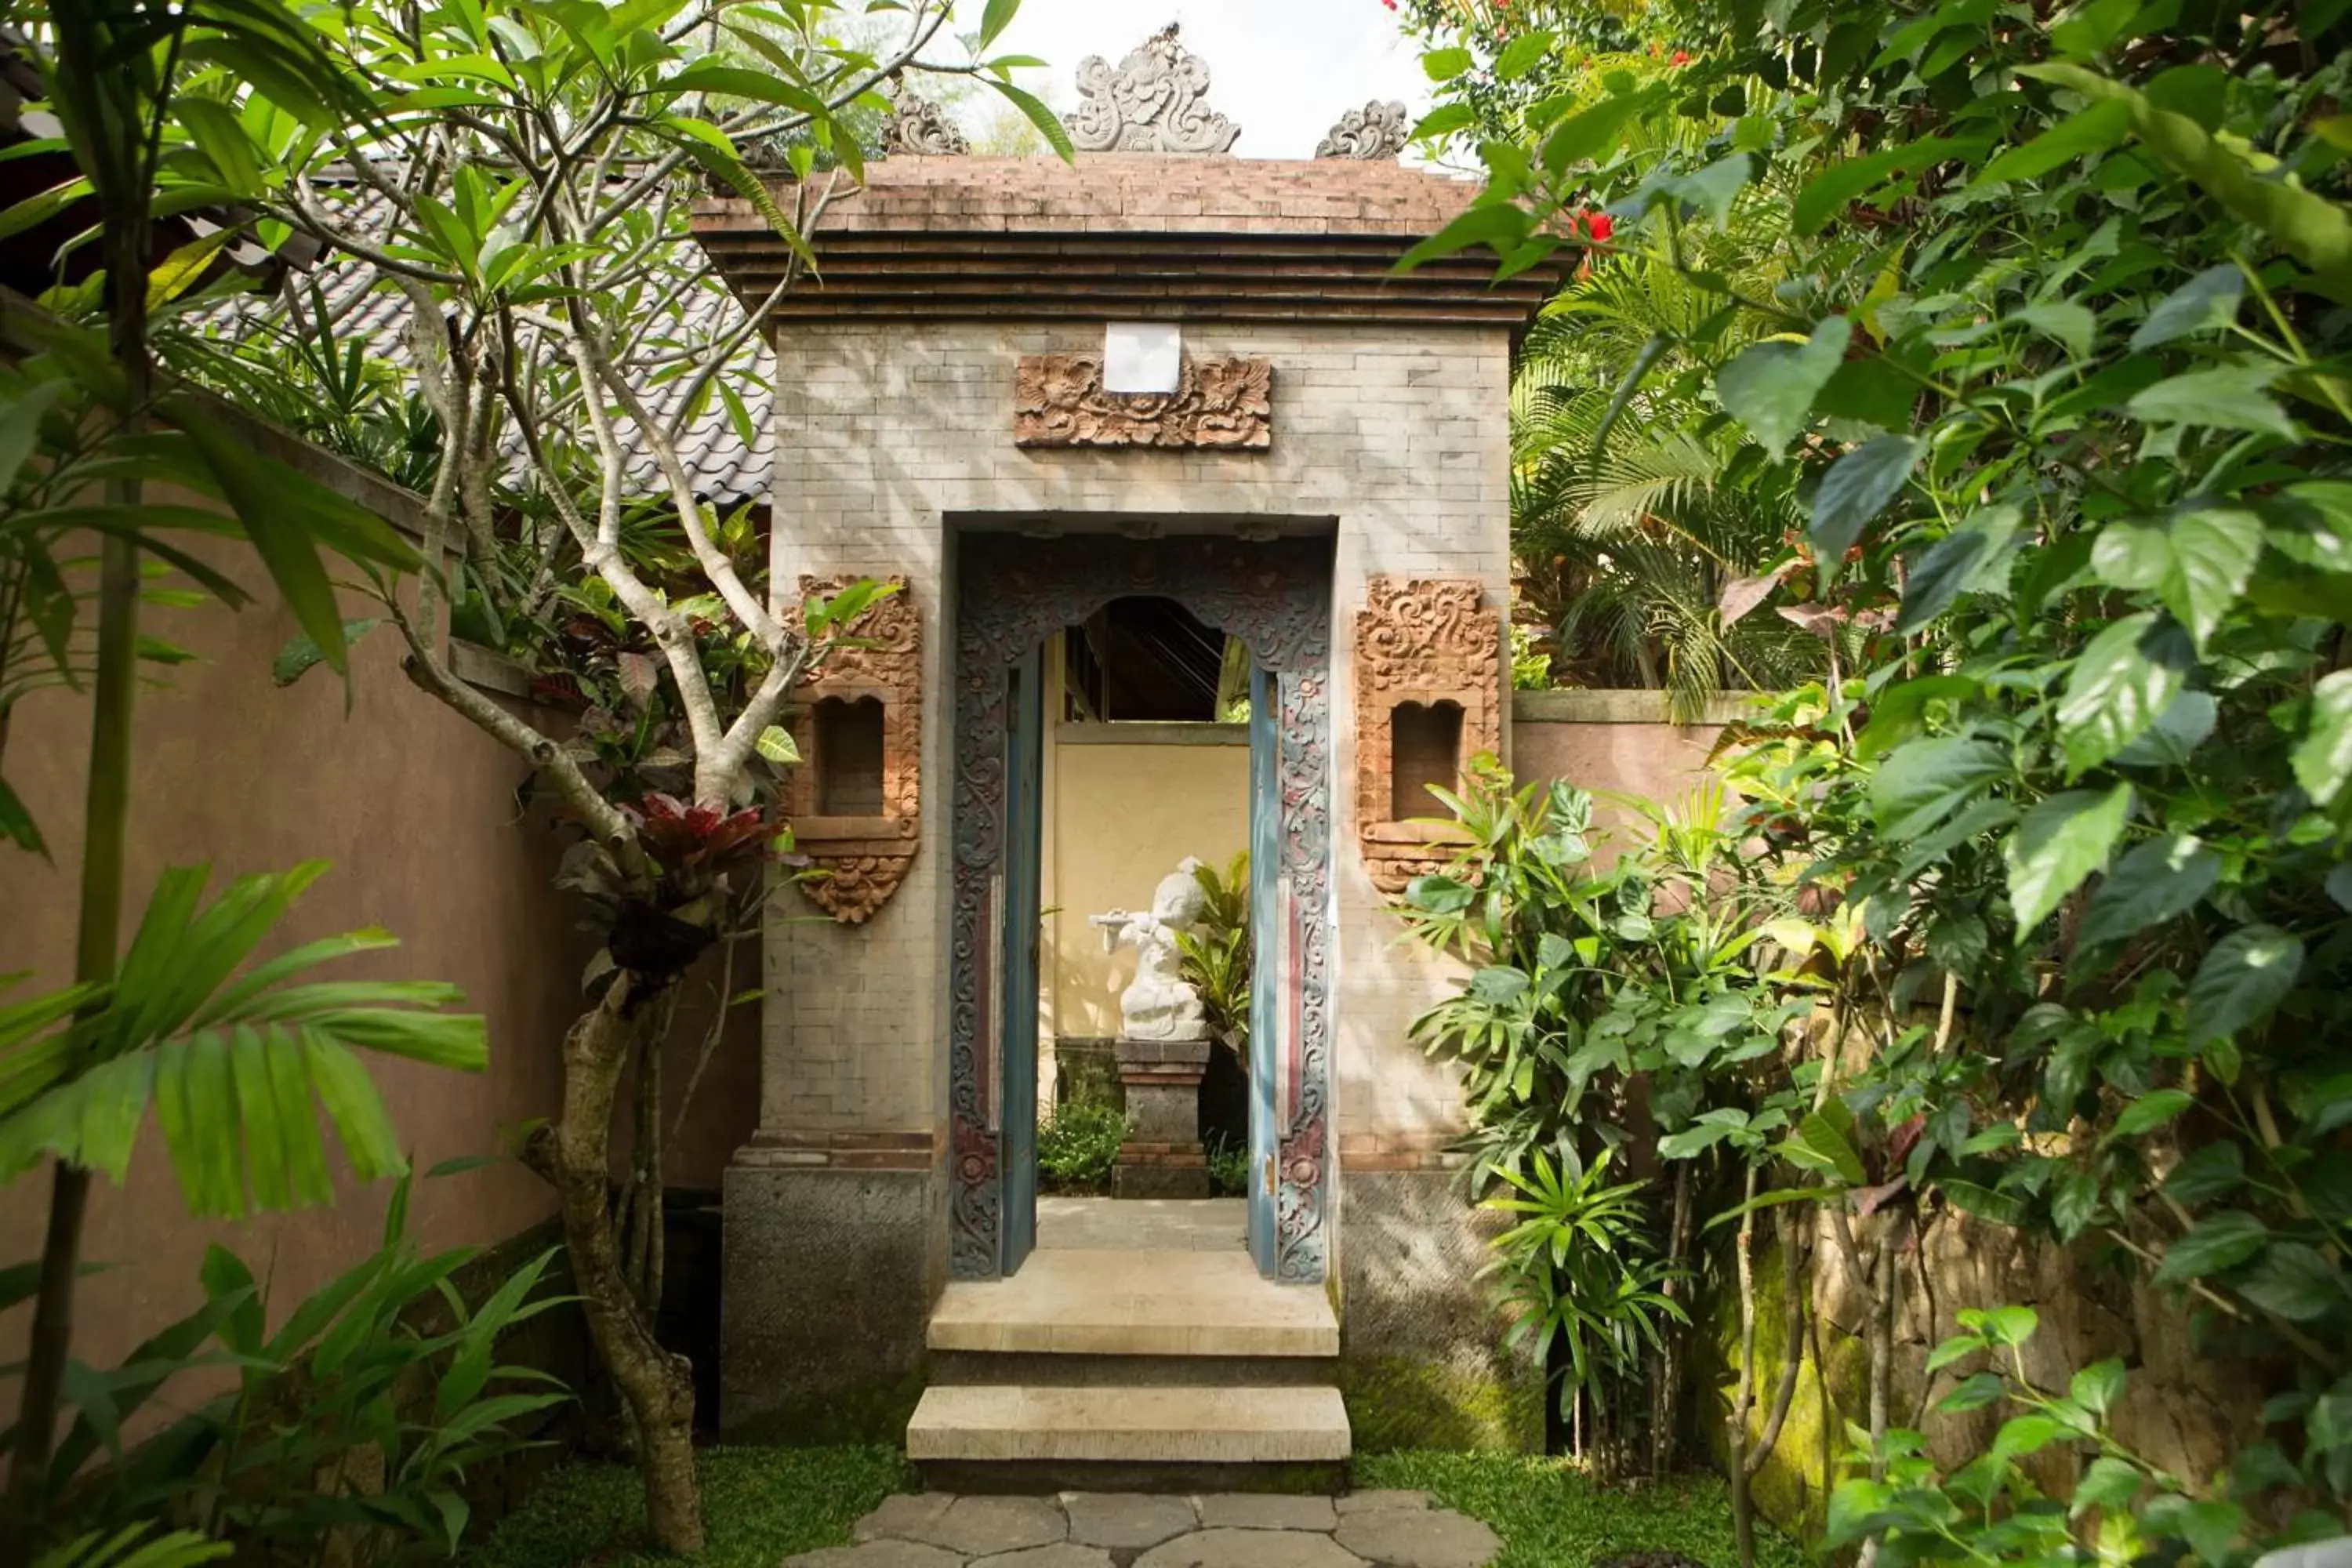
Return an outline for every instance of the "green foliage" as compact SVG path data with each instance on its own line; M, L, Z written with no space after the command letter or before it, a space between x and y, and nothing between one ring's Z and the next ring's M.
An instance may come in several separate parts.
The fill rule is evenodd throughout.
M2185 1554L2210 1563L2239 1558L2250 1520L2236 1499L2200 1500L2114 1437L2109 1422L2124 1397L2128 1376L2121 1361L2108 1360L2075 1372L2064 1394L2040 1388L2026 1375L2022 1348L2037 1330L2037 1314L2021 1306L1958 1313L1964 1332L1932 1352L1930 1369L1975 1367L1935 1407L1945 1414L1997 1409L2004 1415L1986 1453L1946 1475L1927 1458L1922 1434L1900 1428L1847 1456L1848 1472L1829 1499L1825 1545L1837 1550L1877 1535L1880 1562L2050 1563L2176 1560ZM2047 1498L2029 1474L2029 1461L2050 1449L2074 1454L2071 1500ZM2286 1539L2327 1540L2340 1533L2335 1521L2316 1510L2295 1519Z
M1696 324L1661 323L1662 346L1605 343L1591 383L1627 406L1687 397L1737 471L1786 475L1804 531L1740 596L1824 634L1838 658L1734 732L1724 769L1763 858L1749 877L1801 890L1811 910L1800 955L1844 1030L1866 1020L1872 1040L1776 1150L1824 1182L1834 1217L1958 1213L2108 1249L2191 1318L2195 1342L2271 1394L2261 1434L2164 1529L2197 1561L2228 1563L2261 1545L2301 1499L2339 1514L2352 1490L2349 1239L2352 1236L2352 1064L2345 1014L2352 900L2352 680L2339 668L2352 609L2347 472L2352 237L2340 104L2352 59L2346 8L2093 5L1996 20L1985 5L1688 0L1638 13L1664 71L1567 48L1526 88L1505 75L1500 32L1480 21L1452 131L1489 136L1487 193L1423 256L1489 248L1505 272L1553 263L1666 270L1708 301ZM2021 1533L1937 1552L2066 1556L1999 1453L1938 1481L1898 1445L1874 1455L1874 1485L1982 1502L2000 1490ZM2206 1511L2245 1502L2246 1532Z
M1507 1344L1529 1351L1539 1364L1552 1365L1555 1342L1569 1363L1560 1380L1563 1415L1570 1413L1575 1394L1586 1394L1603 1420L1622 1386L1639 1386L1647 1356L1661 1350L1663 1323L1689 1323L1685 1310L1663 1289L1676 1271L1657 1258L1639 1194L1647 1183L1605 1184L1612 1153L1605 1149L1586 1167L1572 1147L1562 1147L1557 1159L1539 1149L1527 1160L1524 1171L1504 1168L1497 1173L1507 1190L1484 1199L1482 1206L1509 1217L1509 1226L1492 1244L1497 1256L1488 1268L1504 1280L1503 1300L1513 1320Z
M1106 1194L1127 1129L1125 1115L1114 1106L1101 1101L1079 1100L1064 1103L1041 1123L1037 1134L1037 1155L1041 1184L1046 1191L1071 1194Z
M1194 876L1202 896L1202 915L1192 930L1176 933L1182 978L1198 991L1212 1034L1235 1054L1245 1072L1249 1062L1251 979L1254 953L1250 926L1251 883L1249 854L1239 852L1222 874L1207 863L1195 868Z
M242 1259L220 1246L209 1248L202 1271L204 1305L150 1337L110 1371L74 1363L67 1386L72 1422L49 1461L43 1516L52 1533L128 1531L160 1515L194 1527L200 1539L230 1542L250 1560L276 1564L379 1563L444 1559L461 1544L470 1512L462 1492L468 1471L494 1463L524 1445L512 1427L569 1397L542 1373L496 1362L499 1336L565 1299L537 1294L552 1251L521 1264L484 1300L470 1308L451 1284L471 1249L421 1255L407 1230L408 1182L394 1190L381 1248L286 1312L274 1331L267 1288ZM126 1448L121 1428L183 1373L233 1368L233 1387L173 1420L146 1442Z
M1632 1490L1603 1486L1563 1460L1486 1453L1401 1452L1361 1455L1355 1463L1355 1482L1359 1487L1428 1489L1439 1504L1486 1521L1504 1542L1495 1568L1574 1568L1636 1552L1672 1552L1713 1568L1727 1568L1738 1560L1728 1504L1722 1481L1713 1477L1676 1477ZM1798 1568L1806 1559L1796 1544L1775 1531L1759 1531L1758 1561L1765 1568Z
M1206 1157L1213 1195L1225 1197L1247 1197L1250 1186L1252 1161L1246 1145L1220 1140L1206 1150Z
M240 1218L256 1210L316 1206L333 1197L318 1116L322 1106L355 1174L366 1181L400 1173L406 1165L379 1098L354 1048L477 1072L488 1063L485 1020L446 1011L463 993L441 983L309 980L320 964L398 945L390 933L372 929L319 940L257 963L253 954L326 866L312 861L286 873L240 878L204 904L208 868L179 868L163 873L112 985L72 988L0 1009L0 1180L12 1180L50 1156L123 1180L151 1105L191 1213Z
M916 1480L898 1447L718 1447L699 1449L695 1458L706 1507L709 1541L700 1561L710 1568L771 1568L789 1555L848 1542L850 1525L892 1493L911 1489ZM648 1568L676 1561L652 1548L646 1538L642 1489L624 1466L577 1464L560 1468L540 1484L526 1503L499 1524L473 1560L482 1568L569 1568L590 1560L615 1568Z

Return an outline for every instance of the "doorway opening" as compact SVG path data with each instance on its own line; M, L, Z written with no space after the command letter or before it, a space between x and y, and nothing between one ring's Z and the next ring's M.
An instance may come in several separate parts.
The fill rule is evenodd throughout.
M1039 1132L1066 1098L1063 1046L1080 1033L1046 1011L1047 963L1076 944L1047 925L1102 913L1046 896L1048 740L1057 771L1077 746L1128 743L1148 724L1213 735L1244 758L1249 962L1246 1254L1226 1254L1233 1268L1284 1283L1319 1284L1328 1269L1332 1006L1329 644L1332 539L1324 523L1252 539L1209 532L1135 538L1078 531L1048 539L970 525L956 536L954 756L947 987L950 1178L946 1190L950 1272L957 1280L1001 1279L1017 1273L1039 1242ZM1134 847L1142 795L1129 792L1070 829L1090 851ZM1174 863L1107 900L1146 910ZM1196 1121L1188 1138L1169 1131L1153 1140L1207 1161ZM1174 745L1138 788L1168 793ZM1146 1040L1173 1044L1202 1032L1183 1027L1139 1031ZM1118 1067L1121 1090L1133 1091L1150 1061ZM1173 1051L1164 1053L1168 1089L1183 1068ZM1160 1126L1183 1121L1161 1095ZM1139 1033L1122 1019L1092 1038ZM1130 943L1155 928L1121 921ZM1175 859L1217 850L1184 844Z
M1274 1222L1269 1194L1252 1217L1253 1175L1269 1166L1274 1142L1269 1099L1265 1126L1253 1129L1251 984L1254 967L1252 822L1278 815L1279 802L1256 798L1252 749L1254 661L1244 640L1207 626L1174 597L1131 594L1047 635L1013 672L1014 786L1008 795L1007 929L1034 903L1034 974L1010 953L1005 993L1008 1078L1034 1061L1031 1129L1007 1128L1007 1155L1034 1168L1006 1173L1016 1200L1034 1184L1036 1249L1243 1250ZM1034 986L1034 1018L1014 1017ZM1015 1090L1006 1097L1007 1121L1021 1116ZM1019 734L1023 716L1034 713L1034 736ZM1017 1217L1007 1235L1014 1249L1022 1239Z

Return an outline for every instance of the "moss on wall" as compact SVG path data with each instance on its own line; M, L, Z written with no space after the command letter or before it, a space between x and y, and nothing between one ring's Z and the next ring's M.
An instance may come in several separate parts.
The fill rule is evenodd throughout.
M1751 1478L1751 1496L1759 1513L1799 1539L1816 1539L1823 1527L1826 1493L1838 1455L1847 1447L1845 1423L1866 1413L1868 1356L1865 1342L1824 1321L1818 1331L1828 1369L1827 1396L1809 1344L1788 1345L1781 1307L1784 1258L1776 1246L1759 1247L1754 1267L1757 1318L1755 1390L1747 1432L1751 1445L1760 1437L1769 1419L1775 1393L1792 1350L1801 1362L1788 1415L1771 1454ZM1740 1345L1739 1307L1736 1293L1726 1291L1714 1303L1704 1323L1710 1359L1702 1370L1712 1402L1703 1419L1706 1440L1720 1465L1729 1463L1728 1420L1738 1384Z
M1419 1450L1541 1452L1544 1434L1542 1394L1538 1385L1445 1363L1399 1355L1343 1360L1338 1376L1359 1453Z

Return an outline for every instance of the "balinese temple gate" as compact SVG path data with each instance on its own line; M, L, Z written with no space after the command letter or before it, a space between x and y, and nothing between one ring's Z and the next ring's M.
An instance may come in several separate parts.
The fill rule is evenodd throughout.
M1220 1466L1343 1460L1351 1433L1520 1445L1540 1440L1540 1384L1501 1353L1477 1272L1484 1245L1445 1150L1464 1122L1456 1080L1408 1037L1411 1019L1443 994L1448 971L1402 936L1388 900L1441 858L1425 789L1507 742L1508 386L1513 344L1554 280L1493 282L1491 258L1460 258L1395 276L1398 258L1463 209L1475 186L1401 164L1402 106L1349 109L1312 161L1234 157L1239 128L1207 105L1208 71L1170 32L1080 72L1075 159L971 157L937 110L901 92L890 153L824 208L814 238L822 275L791 289L774 312L773 581L814 595L864 576L898 584L801 698L793 831L826 876L781 898L767 942L760 1130L730 1166L724 1193L723 1425L740 1436L896 1435L927 1465ZM1137 821L1209 743L1224 744L1252 850L1246 1194L1219 1246L1151 1230L1165 1205L1102 1200L1080 1220L1037 1196L1037 1130L1076 1035L1040 1026L1043 858L1134 849ZM1066 634L1129 605L1246 649L1247 724L1186 727L1097 821L1073 825L1050 799L1056 744L1101 738ZM789 253L748 202L709 201L698 236L747 301L770 293Z

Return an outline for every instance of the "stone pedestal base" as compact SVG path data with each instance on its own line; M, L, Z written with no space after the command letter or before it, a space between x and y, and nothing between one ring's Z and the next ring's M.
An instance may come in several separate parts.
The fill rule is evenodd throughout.
M929 1170L799 1169L749 1162L767 1152L755 1147L725 1173L720 1364L722 1432L746 1443L898 1442L924 1384L925 1329L937 1284L932 1254L937 1186Z
M1205 1156L1198 1136L1199 1092L1213 1046L1209 1040L1151 1041L1120 1038L1114 1050L1126 1097L1129 1128L1112 1179L1115 1198L1207 1198L1212 1191Z

